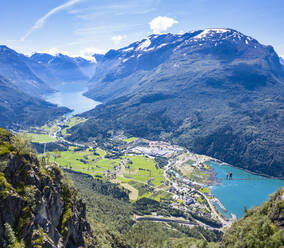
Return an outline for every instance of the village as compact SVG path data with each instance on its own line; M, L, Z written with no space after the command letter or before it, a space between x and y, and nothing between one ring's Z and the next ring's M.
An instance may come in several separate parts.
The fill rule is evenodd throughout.
M68 128L85 120L78 118L72 120L65 119L58 121L55 126L54 123L40 130L33 130L34 134L38 137L46 135L52 138L52 142L58 143L68 148L55 152L47 152L52 160L62 168L83 173L92 175L95 179L106 180L115 183L128 190L132 201L145 197L159 201L167 202L171 207L200 217L204 220L211 220L217 223L224 227L230 224L232 220L224 217L217 208L227 211L220 201L211 194L210 187L215 183L214 178L214 174L205 161L215 160L210 157L193 153L189 151L185 148L162 141L153 141L142 138L132 137L128 138L123 135L114 136L102 144L91 142L79 144L68 141ZM46 147L51 141L46 142L42 142L44 146L44 154Z

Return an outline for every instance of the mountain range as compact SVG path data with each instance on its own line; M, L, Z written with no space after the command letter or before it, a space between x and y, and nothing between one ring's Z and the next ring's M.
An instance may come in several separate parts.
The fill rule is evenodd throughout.
M34 74L28 64L26 63L24 55L20 54L13 50L5 46L0 46L0 75L6 78L11 82L17 87L25 92L29 94L32 93L37 95L45 93L49 93L53 91L48 85L48 84L41 79L36 75Z
M96 61L90 61L80 57L72 57L62 54L52 55L44 53L34 53L33 55L29 56L19 53L5 46L0 46L0 75L11 81L16 86L28 94L37 95L44 95L53 92L57 85L64 82L85 81L89 80L93 76L96 65Z
M116 50L111 50L104 55L94 55L95 63L79 57L74 58L61 54L55 55L36 53L31 56L25 56L5 46L0 46L0 72L2 93L1 98L2 104L1 125L7 128L40 124L49 119L53 119L67 110L50 104L39 98L34 98L54 91L61 82L89 81L89 90L87 96L104 103L100 106L82 115L90 120L72 128L70 139L85 141L109 136L113 132L123 132L127 135L156 139L168 140L187 147L195 152L206 154L240 167L264 174L279 177L284 177L283 165L284 161L283 140L284 78L283 61L275 52L273 47L263 45L256 40L233 29L219 29L215 28L190 32L179 35L170 34L152 35L141 41L135 42L126 47ZM43 118L42 111L48 111L47 115Z
M85 81L89 80L93 76L95 68L96 63L90 61L82 58L78 57L73 58L62 54L58 54L55 56L49 54L41 53L35 53L28 59L31 61L41 65L48 69L50 73L48 74L54 75L55 78L62 83L62 82ZM38 72L37 68L33 66L33 63L29 63L32 68L33 68L35 73L39 73Z
M1 110L0 117L0 123L2 127L16 129L31 126L42 125L48 121L57 118L70 110L64 107L58 107L55 105L44 101L43 96L56 91L57 86L65 82L86 81L93 75L96 63L79 57L75 58L60 54L54 56L49 54L40 53L36 53L31 56L26 56L11 49L6 46L0 46L0 106Z
M195 152L209 155L236 166L251 170L260 173L277 177L284 177L284 129L284 70L279 57L271 46L264 46L256 40L233 29L206 29L178 35L168 34L152 35L141 41L133 43L126 47L118 50L110 50L97 65L95 74L89 83L89 91L85 94L91 98L104 102L99 107L81 115L90 119L83 124L73 127L70 139L87 141L93 139L104 138L116 131L122 131L127 135L155 139L170 140L175 143L185 146Z

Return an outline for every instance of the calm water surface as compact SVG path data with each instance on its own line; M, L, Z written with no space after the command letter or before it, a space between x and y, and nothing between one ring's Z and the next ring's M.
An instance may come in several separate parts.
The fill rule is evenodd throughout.
M212 167L216 174L217 180L220 182L211 187L212 194L216 196L222 203L228 212L223 214L230 217L230 213L234 213L238 218L242 218L243 214L244 207L249 208L259 205L268 199L269 195L275 192L279 187L284 186L284 181L282 180L272 179L252 174L240 169L234 167L223 165L222 166L218 163L214 162L207 162L208 165ZM237 180L225 180L227 172L232 172L233 176L233 179L239 179ZM242 180L247 179L249 180Z
M70 116L74 115L79 114L92 109L97 106L100 102L95 101L83 95L87 90L87 88L86 83L81 83L75 82L77 83L65 83L57 87L56 88L57 92L50 94L46 96L46 100L50 102L58 105L67 107L73 110L73 111Z

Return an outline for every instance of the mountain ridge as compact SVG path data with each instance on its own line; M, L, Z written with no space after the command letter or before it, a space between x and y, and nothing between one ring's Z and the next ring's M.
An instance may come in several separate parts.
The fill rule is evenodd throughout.
M10 80L15 85L26 93L33 96L36 95L42 96L55 91L57 85L65 82L82 81L86 81L93 75L96 63L80 57L71 57L62 54L52 55L44 53L34 53L33 55L29 56L19 53L12 49L4 45L0 46L0 75Z
M0 46L0 74L12 82L13 84L26 93L31 94L41 95L45 93L49 93L53 91L50 87L33 73L22 58L22 55L11 49L6 46Z

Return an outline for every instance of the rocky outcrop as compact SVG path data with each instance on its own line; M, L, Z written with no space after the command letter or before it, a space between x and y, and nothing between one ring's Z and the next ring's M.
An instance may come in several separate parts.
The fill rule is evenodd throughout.
M6 131L0 128L0 247L44 247L48 248L67 247L95 247L95 241L89 224L86 218L86 208L84 203L80 199L76 190L71 187L67 179L59 168L54 165L51 165L44 159L40 161L30 150L28 143L20 138L16 138Z

